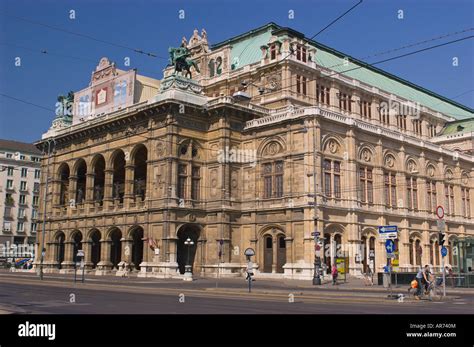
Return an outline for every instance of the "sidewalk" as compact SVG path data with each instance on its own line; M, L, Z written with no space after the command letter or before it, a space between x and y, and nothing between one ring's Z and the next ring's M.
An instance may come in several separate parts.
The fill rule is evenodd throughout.
M85 280L86 284L114 284L135 287L158 288L174 288L179 287L184 289L207 290L241 290L247 288L247 283L244 278L224 278L196 277L194 281L190 282L186 282L180 279L170 279L140 278L133 276L126 278L111 275L101 276L86 275ZM332 281L327 277L323 280L321 285L313 285L311 280L301 280L258 278L258 276L252 284L252 291L281 292L285 292L297 290L303 291L308 294L319 292L338 292L348 294L356 292L369 294L372 293L390 293L389 289L378 285L366 286L363 279L351 278L346 281L338 281L338 285L332 285ZM22 278L30 280L40 280L35 272L19 272L13 273L4 271L0 271L0 276L7 276L10 278ZM53 281L57 281L74 283L72 274L45 274L44 278L46 282ZM447 287L446 292L447 296L455 294L474 295L474 288L457 288ZM406 295L409 285L405 284L392 287L393 293L402 293ZM79 285L81 277L78 273L77 279Z

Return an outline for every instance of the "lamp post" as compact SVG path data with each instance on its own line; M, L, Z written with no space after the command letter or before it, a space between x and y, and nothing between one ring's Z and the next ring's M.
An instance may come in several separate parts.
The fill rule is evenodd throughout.
M192 275L190 259L190 250L193 245L194 245L194 241L192 240L188 237L184 243L184 245L188 247L187 258L187 264L185 265L185 269L184 280L187 281L191 281L193 280Z
M314 267L313 282L312 280L313 285L321 285L320 270L320 265L321 261L319 256L317 254L320 252L318 248L320 247L319 242L319 236L317 228L318 224L317 198L317 193L316 170L317 165L316 142L316 114L313 121L313 149L312 147L313 153L313 188L314 200L313 204L314 212L314 236L315 246Z
M43 148L43 153L48 155L47 163L47 167L45 187L43 201L43 210L42 233L41 253L40 264L40 279L43 280L43 268L45 252L45 236L46 228L45 230L46 223L47 199L49 184L50 177L49 176L49 168L51 156L55 148L56 142L54 138L50 138L44 143Z

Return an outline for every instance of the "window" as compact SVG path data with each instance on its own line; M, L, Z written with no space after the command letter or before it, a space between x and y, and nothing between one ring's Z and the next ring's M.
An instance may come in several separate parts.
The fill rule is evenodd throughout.
M37 223L31 223L31 232L33 233L37 232Z
M462 216L467 217L465 218L470 218L470 192L468 188L463 188L465 187L461 188L462 200Z
M341 192L340 161L334 161L326 159L323 163L324 175L324 191L326 196L328 197L341 198Z
M7 168L7 175L9 176L13 176L14 170L14 168L10 166L10 167Z
M359 190L360 198L361 202L366 203L372 204L373 202L373 183L372 168L365 167L361 167L359 170Z
M214 76L215 72L215 63L213 59L211 59L208 64L209 72L209 76L212 77Z
M31 159L33 162L40 162L40 157L38 157L32 156Z
M22 204L26 204L26 195L23 195L23 194L19 196L19 203Z
M39 202L39 196L33 196L32 202L33 206L38 206Z
M22 222L18 222L17 225L17 231L19 232L23 232L24 230L24 223Z
M454 189L453 185L451 185L445 184L445 206L446 214L449 215L454 215Z
M191 199L195 200L199 200L200 188L200 168L198 167L192 167L192 176L191 195Z
M32 212L32 219L37 219L38 217L38 213L37 209L33 209Z
M417 184L417 180L416 177L407 177L406 180L407 195L408 201L408 209L413 210L417 210L418 208Z
M186 175L187 169L187 165L181 163L178 167L178 188L177 192L178 198L183 199L185 198L186 192L186 187L187 173Z
M428 211L434 213L436 209L437 205L437 197L436 182L432 181L427 181L426 183L427 199L427 203Z
M27 182L25 181L21 181L20 184L20 190L22 191L26 191L27 189Z
M428 124L428 131L429 137L432 137L436 136L436 127L434 125L430 124L429 126Z
M415 134L419 135L423 135L422 134L421 120L417 120L419 119L411 121L413 122L413 129L415 133Z
M40 189L40 183L36 182L34 184L33 192L35 193L39 193Z
M379 119L382 124L388 125L389 123L389 110L385 109L387 108L380 107L379 110Z
M12 194L8 193L7 193L5 199L5 205L8 206L13 206L14 204L14 200L12 196Z
M317 90L316 96L317 102L320 103L328 105L330 105L330 92L329 88L322 85L318 83L316 86L316 92Z
M405 115L397 115L396 120L397 118L397 126L401 129L406 130L407 128L407 116Z
M35 179L39 179L40 177L40 171L41 170L37 169L35 171L34 177Z
M264 192L264 198L279 197L283 197L283 176L284 170L283 165L283 161L278 161L274 163L267 163L263 164L263 170Z
M22 168L21 171L21 177L27 177L27 168Z
M3 224L3 231L11 231L11 222L6 222L6 220Z
M346 111L351 112L351 104L352 102L351 97L352 99L351 95L344 93L339 93L339 108L342 110Z
M25 155L20 155L20 160L25 160Z
M11 153L7 153L6 156L6 158L12 158L13 156L13 154Z
M284 238L284 236L280 236L278 240L279 240L279 248L286 248L285 236Z
M18 218L24 218L25 216L25 209L23 208L19 208L18 213Z
M307 95L307 78L304 76L296 75L296 85L297 93L302 93L303 95Z
M301 45L297 45L296 52L296 59L300 61L305 62L307 61L307 49L306 47Z
M6 188L9 189L13 189L13 180L8 179L7 181Z
M277 49L276 44L272 44L270 47L270 59L272 60L276 59L277 51Z
M360 114L362 118L372 119L371 118L371 103L366 101L361 100L360 105Z
M384 195L385 201L387 206L394 208L398 207L397 206L396 187L396 175L393 173L384 173Z

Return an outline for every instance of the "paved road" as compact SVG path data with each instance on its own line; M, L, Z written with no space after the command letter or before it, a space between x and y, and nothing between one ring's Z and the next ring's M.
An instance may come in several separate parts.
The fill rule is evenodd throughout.
M474 313L474 295L462 294L443 302L435 302L406 300L403 302L387 299L384 293L342 292L326 290L311 293L279 287L276 291L257 289L250 294L243 289L210 287L208 282L207 287L196 288L177 281L160 283L145 281L129 282L128 284L91 282L75 285L69 281L50 279L44 282L30 276L0 276L0 310L34 314L45 313L68 314L102 313L107 314L133 314L137 313L150 314L188 314L192 313L239 314L280 314L284 313L301 314L329 313L346 314L362 314L378 313L382 314L411 313L437 314L444 313ZM289 293L294 293L294 302L289 302Z

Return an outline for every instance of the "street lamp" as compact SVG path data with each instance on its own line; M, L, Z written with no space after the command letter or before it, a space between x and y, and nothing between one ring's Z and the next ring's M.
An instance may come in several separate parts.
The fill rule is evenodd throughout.
M55 148L56 142L54 138L50 138L44 143L43 148L43 154L48 155L47 164L46 180L43 201L43 210L42 233L41 253L40 264L40 279L43 280L43 268L45 252L45 236L46 228L45 230L46 223L47 199L49 184L49 168L51 156Z
M194 245L194 241L192 240L188 237L184 243L184 245L188 247L187 258L187 265L185 265L185 269L184 280L187 281L191 281L193 280L192 275L190 260L190 250L193 245Z

